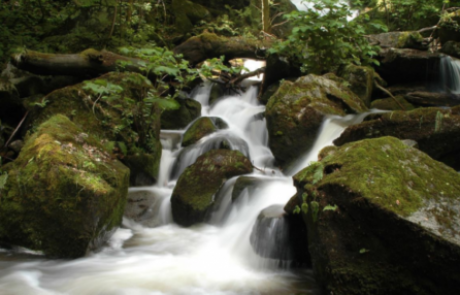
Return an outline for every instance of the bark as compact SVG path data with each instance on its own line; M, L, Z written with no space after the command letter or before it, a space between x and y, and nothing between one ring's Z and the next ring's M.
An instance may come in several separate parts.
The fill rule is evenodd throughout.
M428 106L453 106L460 105L460 95L451 93L437 93L417 91L418 92L411 92L404 96L405 99L410 102L417 105Z
M269 1L267 0L262 0L262 19L263 31L266 33L270 33L270 10Z
M182 54L184 58L189 61L191 65L196 65L208 59L223 56L225 56L227 60L238 58L265 59L265 51L271 45L271 41L260 41L242 37L224 37L209 33L205 33L191 38L175 48L174 51L177 54Z
M103 50L99 51L92 49L88 49L80 53L74 54L47 54L33 51L29 51L16 55L12 59L11 63L19 69L40 75L67 75L74 76L95 77L113 71L130 71L145 74L145 71L142 66L146 62L140 59L131 58L116 54L112 52ZM130 62L129 65L122 66L119 62ZM154 75L148 75L148 78L154 79Z

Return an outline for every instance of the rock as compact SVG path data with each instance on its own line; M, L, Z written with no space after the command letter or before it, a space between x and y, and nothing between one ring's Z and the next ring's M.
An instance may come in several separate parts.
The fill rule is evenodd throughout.
M460 169L460 107L455 107L451 109L439 108L427 108L417 109L408 112L398 111L382 114L362 123L348 127L334 142L334 144L340 146L350 142L356 141L369 138L375 138L385 136L393 136L402 139L411 139L417 141L419 145L419 149L427 154L434 159L442 162L456 169Z
M347 113L357 113L367 111L366 107L359 97L358 97L342 84L342 80L334 75L315 76L317 75L310 75L301 77L294 82L285 81L274 95L270 99L267 105L266 110L267 127L269 134L269 145L278 163L282 165L288 164L292 160L297 158L310 149L315 139L323 120L326 115L344 115Z
M176 110L167 110L162 113L161 118L161 129L182 129L189 125L192 121L201 116L201 105L199 102L192 99L177 99L177 101L180 105L180 108Z
M24 146L24 142L21 140L14 140L16 141L12 141L9 145L8 148L9 148L15 152L15 153L19 153L23 147Z
M438 64L441 55L438 53L430 53L426 51L411 49L384 48L379 52L380 65L375 68L378 74L389 84L414 83L422 81L430 81L439 76L439 69L433 65Z
M82 257L89 251L98 249L110 236L120 224L124 210L129 182L129 170L117 160L113 159L105 150L98 140L92 136L81 136L84 132L63 115L56 115L38 127L37 131L26 140L25 145L16 160L2 167L9 174L5 188L0 193L1 198L0 209L0 240L6 243L42 251L51 257L70 258Z
M374 89L374 79L376 79L382 84L381 78L375 73L374 69L370 67L358 66L352 64L339 68L338 76L342 78L350 84L349 89L354 93L359 96L366 106L369 107Z
M318 154L318 161L320 161L326 157L332 155L336 152L337 148L336 146L325 146Z
M460 11L456 10L456 11L450 13L446 16L443 16L438 26L438 31L437 29L436 34L440 40L443 45L449 41L460 42L460 33L458 30L458 24L460 20Z
M403 32L392 32L370 35L366 38L372 43L377 43L377 45L383 48L407 48L424 50L428 50L428 43L419 32L415 31L407 31Z
M305 225L299 215L291 217L286 216L281 205L273 205L262 210L258 216L251 233L250 238L250 243L254 251L261 257L292 262L296 265L311 266L311 259L308 251L305 251L308 247L307 233Z
M95 83L105 83L113 88L119 87L119 93L112 95L110 99L102 97L98 99L100 95L92 90L85 87L85 83L70 86L54 91L38 101L27 101L30 114L26 126L32 130L55 114L64 114L75 124L89 134L99 138L106 148L128 166L131 170L131 185L152 185L158 177L158 171L161 155L161 145L159 140L160 126L160 107L153 108L149 118L152 125L136 124L140 119L135 117L137 106L136 101L144 98L139 93L146 93L152 86L149 80L139 74L133 73L125 73L111 72L91 81ZM37 107L36 102L46 102L45 107ZM142 142L141 137L145 138Z
M453 56L457 58L460 58L460 42L450 41L448 41L442 45L441 52L451 56Z
M182 146L185 147L195 143L205 136L215 132L220 129L220 127L228 128L228 126L222 119L215 117L202 117L195 121L187 130L184 134L182 141Z
M402 105L406 111L411 110L415 108L412 104L405 100L403 96L396 96L395 98L399 103L396 102L394 98L389 98L374 100L371 104L371 108L379 109L384 110L402 110L400 105Z
M178 180L172 195L171 200L173 218L175 222L183 226L190 226L197 223L205 222L216 201L213 197L226 180L234 176L250 173L252 170L252 166L250 162L244 155L237 151L223 150L212 150L199 157L194 164L186 168Z
M148 189L141 189L143 190L136 189L128 193L128 198L124 213L124 216L144 226L149 227L154 227L160 225L161 223L159 219L161 207L162 203L166 200L169 201L170 192L168 191L158 190L154 188Z
M433 160L424 153L405 145L397 138L385 137L346 144L333 155L311 165L293 177L300 201L305 194L307 214L302 213L307 226L310 252L317 281L325 288L325 293L338 295L363 294L383 295L388 294L455 294L460 282L460 274L456 271L460 262L460 175L448 166Z

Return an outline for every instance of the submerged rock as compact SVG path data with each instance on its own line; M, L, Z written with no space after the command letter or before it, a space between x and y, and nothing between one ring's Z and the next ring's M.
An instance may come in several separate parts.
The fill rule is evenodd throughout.
M334 142L335 145L341 145L350 142L368 138L375 138L385 136L393 136L402 139L411 139L418 142L420 150L426 153L431 157L448 165L456 169L460 169L460 107L452 108L427 108L417 109L408 112L396 111L379 115L368 121L348 127Z
M250 243L255 252L262 257L293 263L295 265L311 266L311 260L308 251L304 251L308 246L307 234L305 225L300 217L295 215L291 216L286 215L282 205L273 205L262 210L258 216L251 233L250 238Z
M344 115L347 113L358 113L366 111L366 107L360 98L344 86L341 79L332 74L322 76L310 75L301 77L293 83L286 80L278 90L270 99L267 105L266 112L267 126L269 134L269 145L277 161L281 164L287 164L292 160L297 158L311 148L318 133L320 127L326 115Z
M111 157L94 137L88 135L64 116L58 114L39 126L37 132L28 138L17 159L2 168L8 172L8 180L4 189L0 191L0 240L5 243L22 246L35 250L40 250L51 257L75 258L84 256L88 251L97 249L107 240L120 224L124 210L129 182L129 170L117 160Z
M460 175L450 167L434 160L419 150L409 147L393 136L350 143L341 147L332 155L306 168L293 177L297 190L297 197L307 213L302 213L308 229L309 247L317 280L329 293L337 295L364 294L380 295L393 294L456 294L460 280L460 275L457 270L460 262Z
M178 180L172 195L171 200L173 218L175 222L183 226L188 226L205 221L212 209L215 202L214 197L216 193L226 180L234 176L250 173L252 170L252 166L250 162L244 155L237 151L225 150L211 150L198 158L194 164L186 168Z
M205 136L215 132L220 129L228 128L228 125L221 119L217 117L204 117L200 118L191 125L183 135L182 146L185 147L195 143Z

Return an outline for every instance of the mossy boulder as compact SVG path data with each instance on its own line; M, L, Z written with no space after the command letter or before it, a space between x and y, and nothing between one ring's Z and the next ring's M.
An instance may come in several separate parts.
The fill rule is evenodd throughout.
M367 37L371 42L376 43L381 47L406 48L419 49L424 50L428 49L428 42L425 42L424 38L419 32L415 31L406 31L404 32L391 32L379 34L371 35Z
M327 294L345 295L428 294L452 294L457 292L460 281L460 275L457 270L460 260L460 175L451 168L432 159L424 153L409 147L394 137L384 137L345 144L332 155L306 168L293 177L297 190L297 198L301 201L306 213L301 213L307 225L310 252L317 281L326 289Z
M158 176L158 171L161 155L161 145L159 140L161 111L159 107L154 107L149 119L151 125L145 126L139 122L146 122L142 116L137 110L137 103L143 99L147 91L152 88L150 81L142 75L134 73L123 73L111 72L89 82L99 86L114 89L115 94L111 95L106 93L102 95L87 87L82 83L56 90L44 97L28 101L28 106L31 113L27 122L28 128L33 130L39 125L55 115L60 114L66 115L72 122L89 134L93 135L101 141L110 153L116 156L126 164L131 170L131 185L149 185L154 183ZM37 103L43 104L45 107L38 107Z
M342 78L349 83L349 87L351 91L361 98L361 99L367 107L369 107L372 99L373 93L375 89L374 84L375 79L379 84L384 85L385 83L375 71L372 67L358 66L350 64L340 68L338 72L338 76Z
M284 81L276 93L270 99L267 105L265 114L267 121L267 126L269 134L269 145L278 163L282 165L286 164L304 153L310 149L318 133L320 127L326 115L344 115L348 113L360 113L368 110L360 98L345 86L343 80L332 74L321 76L310 74L311 75L301 77L294 82Z
M371 106L371 108L374 108L384 110L402 110L401 105L405 108L403 109L407 111L412 110L416 107L406 100L405 100L403 96L398 95L394 98L396 99L390 98L380 99L372 101Z
M177 101L180 105L179 109L173 110L167 110L162 113L161 118L161 129L173 129L171 130L182 129L188 125L194 120L201 116L201 105L198 101L191 99L177 99Z
M75 258L84 256L88 251L97 249L107 240L120 224L125 206L129 181L129 169L108 154L98 140L77 126L64 116L56 115L38 127L37 131L27 139L18 159L1 168L8 172L8 178L5 188L0 191L0 240L4 243L26 247L35 250L40 250L51 257Z
M228 125L221 119L217 117L202 117L195 121L186 131L183 136L182 142L182 146L185 147L195 143L202 138L219 130L219 129L223 129L228 128Z
M238 151L224 150L212 150L199 157L194 164L186 168L179 178L171 198L172 212L174 221L183 226L190 226L197 223L205 222L213 207L216 202L214 196L226 180L234 176L245 174L252 172L252 166L249 160L242 154Z
M440 40L443 45L449 41L460 42L460 29L459 31L458 26L460 19L460 11L457 10L453 12L442 15L441 20L438 26L439 27L436 33Z
M418 142L420 150L426 153L433 158L446 164L456 169L460 169L460 107L455 107L450 109L433 107L416 109L408 112L400 111L396 111L375 116L370 120L348 127L334 142L334 144L340 146L346 143L369 138L375 138L385 136L391 136L403 139L411 139Z
M448 41L442 45L441 52L454 57L459 58L460 58L460 42L450 41Z

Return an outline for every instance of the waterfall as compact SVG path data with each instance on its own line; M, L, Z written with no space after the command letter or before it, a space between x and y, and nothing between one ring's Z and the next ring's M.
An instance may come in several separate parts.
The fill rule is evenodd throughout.
M152 187L130 188L130 194L139 194L149 201L141 216L135 220L128 216L123 219L123 227L118 230L101 251L76 260L49 260L31 251L13 252L0 249L0 294L13 295L34 294L45 295L68 294L140 294L200 295L267 294L318 294L318 287L313 278L311 270L299 270L280 267L289 265L291 256L287 256L284 261L255 253L254 246L258 241L256 221L262 210L276 205L279 214L283 215L282 208L296 192L291 175L315 159L319 150L333 141L346 126L360 121L364 116L329 117L324 122L316 143L310 152L304 156L297 167L292 167L286 175L274 166L274 158L268 147L268 137L264 116L264 107L257 102L257 88L253 86L240 95L223 97L211 106L208 102L211 84L206 83L192 92L192 97L202 103L203 116L220 117L230 127L207 136L187 148L181 148L181 137L185 131L162 130L161 139L163 149L158 184ZM186 228L178 227L172 220L170 198L179 174L188 165L223 138L231 142L230 147L245 153L258 170L247 176L254 181L253 186L244 188L235 196L234 189L239 177L229 179L219 192L221 200L209 223ZM267 223L266 229L270 232L272 224L275 232L282 233L286 221L281 220ZM285 239L285 235L279 234L279 239ZM272 252L267 245L267 254Z
M440 58L439 76L439 80L438 85L436 88L437 91L452 93L456 94L460 94L460 60L453 58L449 56L444 56Z

